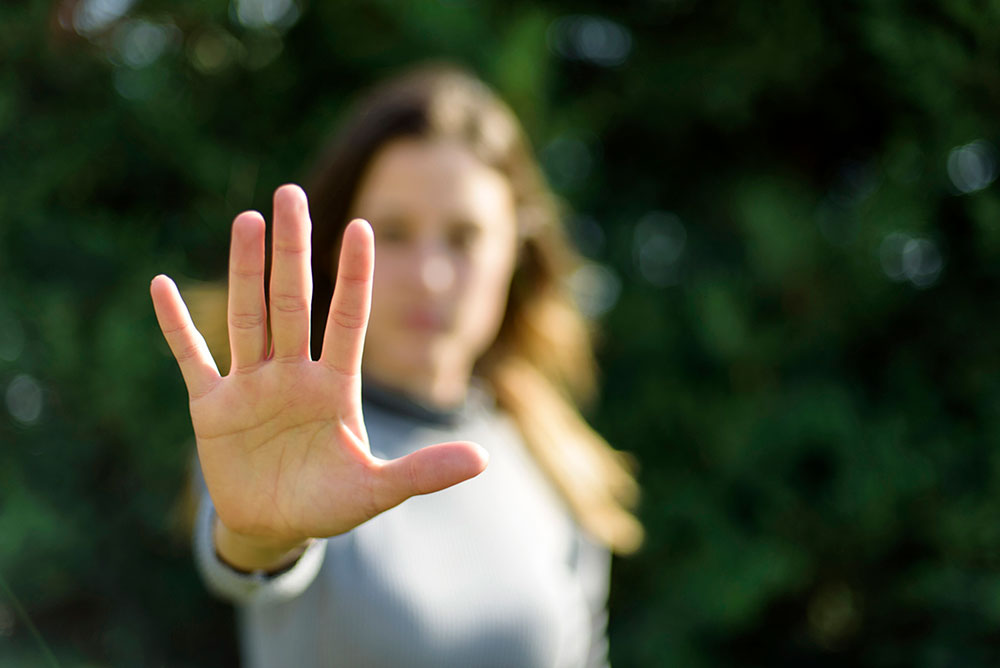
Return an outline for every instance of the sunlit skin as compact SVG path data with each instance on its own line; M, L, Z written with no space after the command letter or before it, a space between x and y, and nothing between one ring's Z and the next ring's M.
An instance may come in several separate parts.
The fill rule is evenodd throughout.
M270 304L264 299L265 221L259 212L242 212L233 223L230 257L228 323L232 358L230 374L221 377L172 280L160 274L149 286L158 322L185 380L202 471L218 517L214 533L217 552L227 563L244 570L274 570L293 560L309 538L341 534L412 496L440 490L479 474L489 461L486 452L476 444L461 442L435 444L395 460L382 460L371 455L362 414L360 395L362 358L372 363L373 377L389 386L453 403L467 384L473 358L495 332L510 272L474 270L472 256L487 261L495 256L482 250L482 255L442 251L435 215L420 216L412 231L419 257L448 266L455 276L434 277L431 289L416 287L406 300L393 302L394 279L385 282L377 323L384 330L373 339L376 354L364 355L374 270L374 237L366 221L353 220L344 232L336 283L319 360L310 360L311 228L305 192L289 184L275 191ZM402 345L393 303L434 310L433 332L424 343L409 346L419 354L394 356L384 347ZM392 250L379 256L380 282L393 265ZM410 336L426 324L425 314L409 322L404 314ZM472 166L456 158L442 162L441 167ZM459 183L454 189L469 196L477 188ZM500 267L511 263L512 248L506 248ZM499 301L485 310L477 301L495 298ZM453 295L457 304L446 308L443 295ZM479 286L472 294L460 281ZM393 249L392 235L382 246Z
M398 139L384 146L372 161L354 202L353 215L371 220L376 240L373 301L363 360L364 375L379 384L399 389L426 403L444 407L462 402L475 362L495 339L504 313L516 256L517 234L514 198L508 180L454 140Z

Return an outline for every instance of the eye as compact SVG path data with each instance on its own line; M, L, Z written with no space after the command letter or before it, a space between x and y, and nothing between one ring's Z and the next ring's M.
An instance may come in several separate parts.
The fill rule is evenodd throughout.
M372 225L376 243L389 244L404 243L410 239L410 229L401 219L393 217L385 217L372 221Z
M454 250L461 251L469 251L478 243L482 236L482 229L477 225L470 223L458 223L449 228L447 236L448 246Z

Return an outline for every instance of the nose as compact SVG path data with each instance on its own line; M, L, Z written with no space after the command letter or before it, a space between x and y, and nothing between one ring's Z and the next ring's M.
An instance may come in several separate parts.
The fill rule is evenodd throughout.
M426 256L422 261L420 268L420 279L423 287L430 292L439 293L447 291L455 281L455 270L448 258L442 252Z

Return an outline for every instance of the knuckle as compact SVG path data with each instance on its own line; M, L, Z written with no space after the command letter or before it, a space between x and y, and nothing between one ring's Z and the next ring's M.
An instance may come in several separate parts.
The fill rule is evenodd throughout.
M196 343L189 343L180 346L177 351L176 358L179 363L183 363L191 360L197 357L200 352L200 346Z
M275 246L274 250L276 255L277 254L297 256L308 255L310 251L310 248L291 244L280 244Z
M283 313L300 313L308 310L309 306L309 302L305 297L296 295L274 295L271 300L272 307L275 311Z
M355 330L362 329L365 325L365 319L363 316L338 309L332 311L332 319L335 325L344 329Z
M368 275L358 274L338 274L337 279L337 283L349 284L353 286L364 286L369 282L370 278Z
M406 463L406 472L410 488L414 494L422 494L428 491L423 488L417 472L415 458L409 458Z
M263 277L264 272L260 269L251 269L231 268L230 273L233 277L243 279L259 279Z
M263 313L240 313L231 315L230 320L230 324L234 329L241 330L252 330L261 327L264 323L265 318Z
M186 324L181 324L175 327L170 327L162 329L164 336L168 339L174 339L181 335L188 329L188 325Z

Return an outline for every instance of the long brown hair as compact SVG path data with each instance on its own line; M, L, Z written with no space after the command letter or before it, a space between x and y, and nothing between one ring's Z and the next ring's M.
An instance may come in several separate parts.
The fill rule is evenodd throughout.
M590 330L567 288L566 279L579 262L565 236L555 202L514 114L481 80L451 65L426 64L383 82L360 99L305 183L313 222L313 264L314 304L312 325L314 356L319 354L335 277L334 257L358 188L375 153L388 142L401 137L448 138L459 140L485 164L499 171L509 180L515 197L521 246L504 318L496 341L477 363L476 373L489 383L501 408L512 416L534 457L588 533L622 554L636 550L642 539L642 528L631 511L637 500L638 487L627 459L596 434L581 417L576 406L593 396L596 372Z

